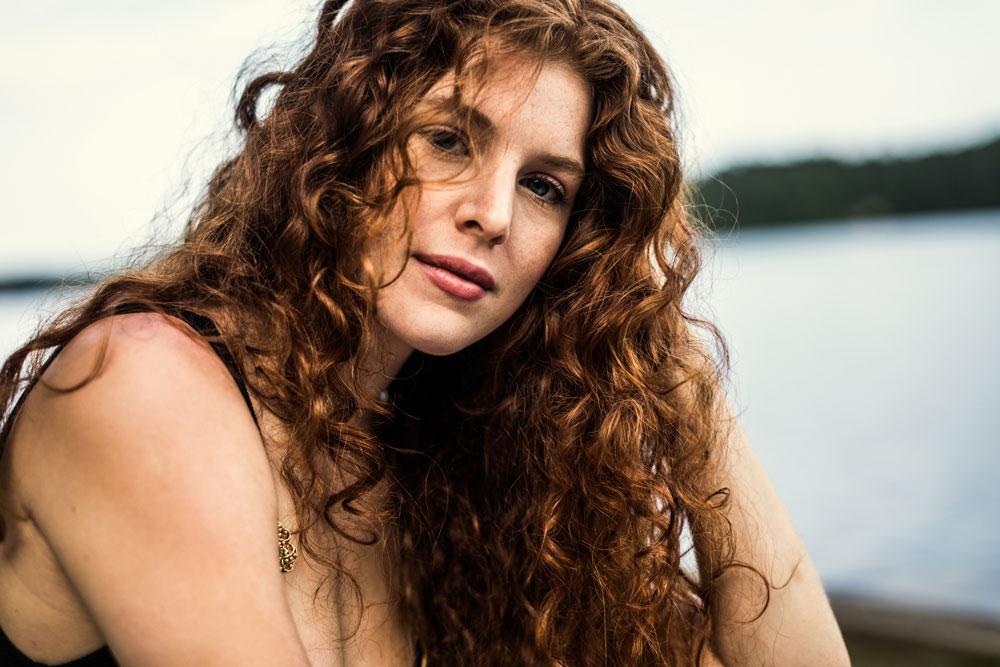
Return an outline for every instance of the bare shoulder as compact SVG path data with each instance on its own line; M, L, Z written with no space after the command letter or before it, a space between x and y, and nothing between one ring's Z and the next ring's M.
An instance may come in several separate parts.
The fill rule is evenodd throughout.
M28 396L11 434L10 446L19 500L77 591L120 662L139 664L213 664L215 659L256 663L268 655L294 656L302 651L284 595L276 555L276 494L269 463L253 419L227 369L209 346L161 315L144 313L115 316L89 326L63 349Z
M59 389L78 386L93 375L95 389L100 392L122 382L160 379L165 382L180 381L188 383L195 390L206 387L217 389L234 384L225 367L206 342L195 336L178 320L154 313L145 312L112 316L93 323L74 338L62 349L44 373L42 386Z
M223 459L231 471L236 465L260 486L261 502L274 495L267 463L253 419L227 369L208 345L164 317L150 312L113 316L90 325L60 351L26 400L12 434L17 469L35 478L30 486L21 486L25 503L45 502L45 494L61 488L69 480L55 477L65 475L80 477L86 472L98 473L107 484L121 474L123 483L140 470L134 466L156 462L161 473L182 471L188 476L202 474Z

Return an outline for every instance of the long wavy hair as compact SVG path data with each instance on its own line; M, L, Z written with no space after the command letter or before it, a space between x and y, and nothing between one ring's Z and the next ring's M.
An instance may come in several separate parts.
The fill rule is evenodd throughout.
M695 664L712 632L712 603L720 576L733 563L733 540L725 510L728 491L710 486L727 432L718 410L726 349L715 327L685 311L683 300L700 266L697 229L686 205L674 123L674 90L664 63L632 20L609 0L354 0L353 4L330 0L321 9L314 45L293 69L262 74L246 84L235 113L243 138L241 152L217 168L177 244L135 269L106 278L78 305L61 313L7 360L0 373L0 400L9 434L16 397L39 376L44 360L86 327L127 302L162 312L224 313L232 324L222 332L256 400L287 427L282 475L295 501L301 547L361 593L349 572L314 539L322 529L362 543L377 541L379 532L350 529L349 514L392 524L398 535L397 599L432 664L646 665ZM579 73L591 92L594 112L586 142L586 178L574 205L562 247L544 277L511 319L485 339L448 358L414 353L386 396L375 399L361 391L361 360L379 346L374 295L390 277L378 274L370 255L403 191L418 184L406 157L406 141L421 124L413 108L432 85L450 72L485 78L492 63L515 55L537 65L559 62ZM682 568L685 523L698 540L697 571ZM699 326L722 352L714 363L691 331ZM354 416L364 409L381 415L374 434L357 426ZM390 500L380 512L370 512L363 501L377 489ZM322 473L335 464L337 480Z

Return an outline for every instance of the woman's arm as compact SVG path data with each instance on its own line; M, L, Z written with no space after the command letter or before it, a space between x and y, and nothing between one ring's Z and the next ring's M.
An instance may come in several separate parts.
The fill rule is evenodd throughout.
M71 386L85 377L97 359L104 335L111 334L100 375L77 390L62 394L38 385L25 403L11 438L13 465L18 477L18 495L121 665L309 665L284 594L277 558L275 489L266 456L252 418L223 365L204 343L192 339L156 314L132 314L97 322L72 341L46 372L44 381L58 387Z
M712 608L716 631L713 647L725 665L807 665L815 667L849 665L849 658L839 629L817 574L788 513L739 424L725 403L720 409L720 416L730 427L716 480L712 480L712 488L730 488L728 515L733 527L737 561L750 564L766 576L773 587L767 608L759 618L750 622L759 612L764 600L761 578L744 568L731 568L719 579L720 588Z

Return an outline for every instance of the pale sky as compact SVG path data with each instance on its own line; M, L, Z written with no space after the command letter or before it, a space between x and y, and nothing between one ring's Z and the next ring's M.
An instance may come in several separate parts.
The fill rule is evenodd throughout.
M0 14L0 194L0 276L31 270L69 271L102 266L107 259L150 237L152 214L176 197L188 179L194 189L217 158L230 115L230 91L240 64L254 50L287 44L310 32L319 3L299 0L184 0L149 2L127 0L4 0ZM1000 22L1000 3L995 0L842 0L836 3L811 1L625 0L622 4L652 36L679 83L687 164L704 174L731 163L829 154L850 158L897 155L972 143L1000 133L1000 42L993 33Z

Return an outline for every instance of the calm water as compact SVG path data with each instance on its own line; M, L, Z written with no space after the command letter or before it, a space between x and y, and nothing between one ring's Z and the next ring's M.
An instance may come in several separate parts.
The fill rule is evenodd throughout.
M719 249L702 288L732 346L734 376L733 402L741 409L743 424L797 524L828 589L939 607L976 611L1000 618L1000 524L997 488L1000 477L1000 351L997 344L1000 327L1000 211L960 214L748 233Z
M1000 327L1000 211L984 212L746 232L718 247L698 288L703 306L716 318L731 346L734 374L731 400L741 412L743 424L797 524L828 589L932 607L977 612L1000 618L1000 504L996 496L1000 473L1000 351L997 344ZM0 351L9 351L33 327L39 294L0 295Z

